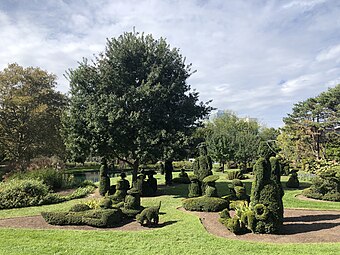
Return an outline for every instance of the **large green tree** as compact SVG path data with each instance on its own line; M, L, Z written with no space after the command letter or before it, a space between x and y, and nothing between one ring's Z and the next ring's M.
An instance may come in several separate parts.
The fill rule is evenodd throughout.
M119 37L108 40L105 51L90 63L86 60L82 61L76 69L69 71L71 103L64 123L67 136L66 143L74 158L90 153L108 158L115 157L126 162L133 167L134 171L133 177L135 180L139 164L147 160L159 158L171 158L180 148L188 143L188 138L201 123L201 119L210 112L211 108L202 102L198 104L198 93L190 90L187 80L192 73L190 66L185 64L185 60L176 48L171 48L163 38L156 40L150 35L131 33L125 33Z
M206 124L205 131L202 132L205 136L206 141L209 152L213 159L221 163L222 167L224 167L224 163L232 160L245 165L250 162L256 159L257 155L257 151L260 139L259 133L260 131L260 126L256 120L240 118L230 111L226 111L223 115Z
M302 159L309 160L327 159L327 157L332 160L332 154L327 155L327 151L332 151L336 153L339 149L340 141L340 136L336 129L340 122L340 85L338 85L333 88L331 88L317 96L295 104L291 112L284 120L285 125L282 129L282 133L279 137L280 146L286 158L299 163Z
M16 64L11 64L0 73L0 146L7 160L15 162L19 167L24 168L31 158L38 156L43 156L62 155L64 152L64 146L59 131L61 124L61 115L63 110L66 105L67 99L64 95L54 90L56 83L56 76L40 69L31 67L24 68Z

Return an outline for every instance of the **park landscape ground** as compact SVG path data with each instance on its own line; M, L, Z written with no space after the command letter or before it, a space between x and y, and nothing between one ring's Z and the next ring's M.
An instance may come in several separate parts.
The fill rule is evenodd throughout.
M309 182L302 182L301 189L286 189L284 198L285 214L285 220L282 234L276 235L262 235L248 234L236 236L227 230L218 220L218 213L194 212L187 212L180 208L182 199L187 196L187 185L183 184L171 186L164 186L164 177L158 174L159 192L155 197L142 198L142 205L151 206L162 202L159 226L152 228L143 227L135 222L131 222L123 226L107 229L99 229L87 226L52 226L47 224L40 215L40 211L65 211L75 204L98 195L94 194L87 198L74 200L59 204L6 210L0 210L0 254L105 254L109 253L122 254L223 254L229 253L246 254L339 254L340 248L340 202L321 202L299 197L303 188L308 186ZM220 175L220 179L217 183L217 188L220 196L227 194L227 181L223 173L213 173ZM248 194L250 190L251 179L245 181ZM282 177L283 187L287 179Z

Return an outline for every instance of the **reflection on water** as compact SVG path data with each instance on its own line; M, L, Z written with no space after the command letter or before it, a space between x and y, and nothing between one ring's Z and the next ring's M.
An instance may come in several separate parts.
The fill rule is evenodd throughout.
M88 180L94 182L98 182L99 180L99 171L93 171L91 172L83 172L81 173L65 174L66 179L67 178L72 177L78 182L82 182L86 180Z

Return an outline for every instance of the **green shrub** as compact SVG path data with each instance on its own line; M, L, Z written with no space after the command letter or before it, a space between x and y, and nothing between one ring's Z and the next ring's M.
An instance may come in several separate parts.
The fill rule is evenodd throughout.
M244 186L241 180L239 179L233 179L232 182L232 186L234 187L238 186L243 187Z
M222 211L223 209L228 208L229 203L225 200L220 198L214 197L207 197L203 196L203 197L190 198L183 200L182 204L185 209L191 211L196 211L215 212Z
M227 227L228 230L235 234L239 234L243 232L242 228L241 227L240 222L238 218L234 217L235 218L221 219L220 218L220 222Z
M10 175L8 179L18 179L22 180L27 179L36 179L40 180L45 184L51 189L56 190L62 188L63 182L63 177L62 172L52 168L48 168L46 169L37 169L24 172L16 172Z
M82 216L79 212L42 212L41 214L45 221L50 224L53 225L83 225Z
M219 212L220 218L226 219L231 218L228 208L223 209L220 213Z
M202 195L201 185L198 179L195 175L189 177L191 182L188 187L189 191L188 196L190 198L194 197L198 197Z
M286 187L289 188L299 188L300 185L299 184L298 176L296 172L293 172L289 177L288 181L286 183Z
M119 224L123 221L123 215L120 209L104 209L100 210L90 210L75 212L42 212L41 214L47 223L54 225L87 225L97 227L113 227Z
M189 170L193 169L193 163L189 161L173 161L172 163L174 170L178 170L183 169Z
M244 179L244 177L240 170L228 170L227 173L227 179L229 180L240 179Z
M330 201L340 201L340 167L336 166L321 173L320 175L313 179L312 184L309 188L304 190L303 193L306 196L310 198L325 200Z
M105 198L101 199L99 206L104 209L108 209L112 208L112 200L108 197L103 197Z
M109 169L108 168L107 162L104 158L101 166L100 169L100 175L99 190L99 194L103 196L107 194L109 192L110 188L110 178L108 177L108 173Z
M43 204L45 197L49 194L49 190L48 186L43 183L42 181L38 180L21 180L13 179L6 182L0 183L0 209L18 208L22 207L33 206Z
M88 205L84 204L77 204L73 205L70 209L70 212L77 212L86 211L91 209Z
M173 184L174 183L183 184L188 184L190 183L190 179L187 177L176 177L172 179Z

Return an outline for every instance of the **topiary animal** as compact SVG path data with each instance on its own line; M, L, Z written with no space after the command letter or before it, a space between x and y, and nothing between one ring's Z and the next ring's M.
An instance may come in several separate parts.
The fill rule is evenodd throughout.
M141 213L136 215L136 219L141 225L145 225L149 226L153 225L157 225L159 221L159 212L161 205L161 201L160 201L158 206L154 206L147 208L144 209Z

